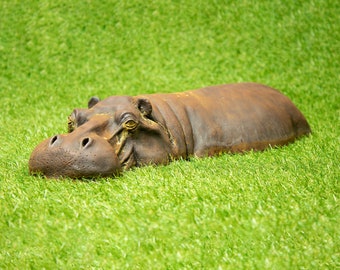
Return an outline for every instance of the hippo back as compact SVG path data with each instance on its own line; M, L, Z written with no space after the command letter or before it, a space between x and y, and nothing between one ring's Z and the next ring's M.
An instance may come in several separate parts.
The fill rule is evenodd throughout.
M283 145L293 141L299 137L310 133L310 127L304 116L288 98L278 91L270 87L254 83L240 83L208 87L196 90L172 94L157 94L147 95L153 105L154 115L171 133L177 146L180 156L193 154L198 156L211 155L221 152L240 152L250 150L262 150L269 146Z

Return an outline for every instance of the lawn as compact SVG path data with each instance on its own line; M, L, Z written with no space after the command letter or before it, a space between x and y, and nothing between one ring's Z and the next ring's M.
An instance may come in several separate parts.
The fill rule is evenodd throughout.
M1 0L0 5L0 90L1 106L0 121L0 269L334 269L340 267L339 201L340 105L340 4L334 0L287 1L196 1L138 1L79 1L54 0L28 1ZM288 146L240 155L222 155L218 157L175 161L168 166L136 168L117 178L100 178L95 181L54 180L30 176L28 172L28 159L33 148L43 139L67 131L67 117L75 107L85 107L90 96L129 95L160 92L176 92L211 85L243 81L260 82L279 89L291 99L305 115L312 128L313 134Z

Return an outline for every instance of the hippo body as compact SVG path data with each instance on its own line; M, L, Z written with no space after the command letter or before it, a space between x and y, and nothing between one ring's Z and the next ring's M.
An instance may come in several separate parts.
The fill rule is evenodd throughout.
M101 101L97 98L91 98L88 104L88 109L75 109L69 117L69 133L52 137L39 144L32 153L29 163L30 173L41 173L48 177L57 177L64 176L77 178L82 177L107 176L115 175L134 166L140 166L150 164L165 164L174 159L182 158L186 159L191 156L209 156L225 152L235 153L251 150L262 150L270 146L284 145L294 141L298 137L309 134L311 130L304 116L288 98L275 89L257 83L240 83L215 86L185 92L168 94L153 94L134 96L112 96Z

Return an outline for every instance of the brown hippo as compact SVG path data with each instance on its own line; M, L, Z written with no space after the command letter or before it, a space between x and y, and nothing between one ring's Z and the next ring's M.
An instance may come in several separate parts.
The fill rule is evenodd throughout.
M208 87L197 90L168 94L154 94L134 96L112 96L100 102L98 98L91 98L88 104L88 109L75 109L69 117L69 133L54 136L41 142L34 150L29 161L29 169L32 174L41 173L48 177L58 177L62 176L75 178L82 177L107 176L115 175L134 166L140 166L150 164L165 164L174 159L182 158L186 159L191 156L209 156L225 152L235 153L250 150L262 150L270 146L284 145L303 135L309 134L311 130L304 116L288 98L273 88L255 83L241 83Z

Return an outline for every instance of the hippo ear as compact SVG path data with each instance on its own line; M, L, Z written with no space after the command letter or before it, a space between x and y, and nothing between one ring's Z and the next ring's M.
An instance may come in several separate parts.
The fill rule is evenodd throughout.
M137 106L141 113L145 116L150 116L150 115L152 111L152 106L149 100L148 99L140 98L137 102Z
M99 98L94 96L93 98L92 96L88 102L88 106L89 110L91 108L99 102L100 100Z

